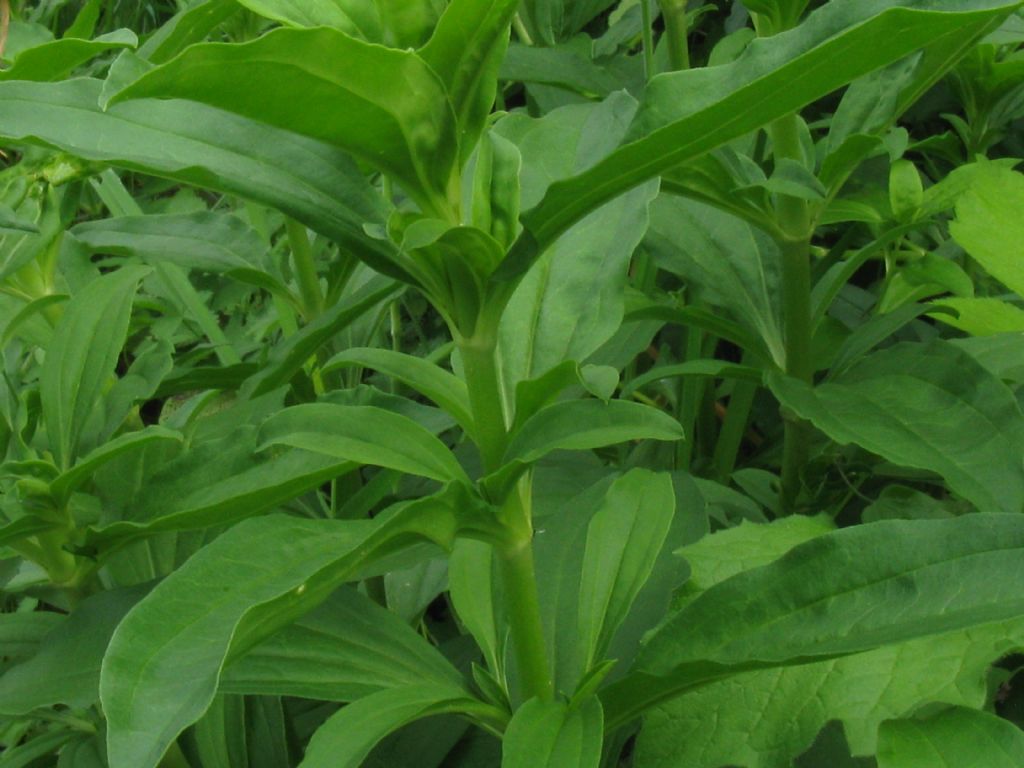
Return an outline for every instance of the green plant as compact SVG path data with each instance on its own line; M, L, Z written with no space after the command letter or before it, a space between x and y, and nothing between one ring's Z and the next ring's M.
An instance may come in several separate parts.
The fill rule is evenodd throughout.
M858 0L745 2L753 26L729 31L716 7L624 2L206 0L183 9L140 43L127 31L44 40L15 53L0 82L0 133L12 148L0 209L0 275L8 303L3 413L7 591L21 600L0 626L12 665L0 681L0 711L10 723L1 765L293 765L573 766L788 765L815 742L828 761L875 754L881 766L913 766L915 737L957 756L964 729L984 729L997 751L1020 750L1020 729L983 710L989 665L1019 648L1024 627L1024 420L1019 403L1020 370L995 361L1018 337L983 338L969 318L991 305L975 263L1016 292L1020 271L977 233L1010 216L989 184L1021 194L1011 163L978 160L925 188L902 117L967 56L987 55L986 35L1012 35L1019 1L998 0ZM764 455L738 470L748 432L767 424ZM692 50L689 30L724 25L712 50ZM968 152L993 150L1002 136L972 128ZM845 327L840 305L866 297L866 310ZM664 15L663 46L654 49L654 11ZM793 721L801 694L818 706ZM827 741L830 720L842 721L843 739ZM940 328L965 330L976 337L941 339ZM857 284L876 262L879 284ZM951 709L913 720L933 702Z

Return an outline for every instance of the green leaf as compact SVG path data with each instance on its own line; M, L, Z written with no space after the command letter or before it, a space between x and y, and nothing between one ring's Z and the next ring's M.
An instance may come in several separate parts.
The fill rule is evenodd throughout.
M114 371L117 360L126 339L133 301L138 283L149 269L125 268L110 275L97 278L71 299L58 322L40 374L40 391L44 421L57 463L64 470L71 466L82 434L97 402Z
M669 378L696 376L730 379L761 384L764 373L756 367L730 363L714 359L694 360L678 364L658 366L628 382L623 386L622 395L626 397L649 384Z
M66 620L62 622L43 638L39 651L28 660L6 671L0 678L0 712L8 716L25 715L36 709L61 704L77 709L90 707L99 700L100 669L104 653L117 625L134 605L148 592L149 586L104 591L83 601Z
M333 27L350 35L360 37L370 42L379 42L381 37L381 23L378 4L370 0L239 0L240 4L257 14L289 26L308 27Z
M859 77L925 47L943 46L950 37L963 42L981 35L1016 7L1016 3L1000 0L838 0L819 8L794 30L751 43L736 61L721 66L659 75L651 80L627 143L586 172L552 186L542 203L524 217L526 229L498 276L509 279L518 276L562 231L604 202L658 174L765 125L816 100Z
M401 727L421 718L444 713L471 712L485 707L459 688L442 687L435 684L386 689L347 706L328 719L315 733L308 747L299 768L359 768L374 746L387 735Z
M383 349L363 348L352 348L340 353L329 360L321 370L325 374L342 367L360 366L376 370L409 386L429 398L453 417L464 430L472 432L473 419L470 410L468 392L465 383L454 375L426 360L410 355Z
M115 633L103 662L101 696L108 723L108 749L111 768L154 768L169 745L185 727L200 717L213 699L224 663L241 655L326 599L341 583L356 578L358 570L385 554L425 539L450 546L456 528L455 509L435 496L402 506L371 521L306 520L275 515L244 521L208 544L154 588L153 592L130 612Z
M494 102L497 89L497 72L508 43L509 27L518 6L518 0L452 0L447 6L427 44L418 53L439 76L449 96L459 127L458 139L463 157L467 158L477 142ZM407 0L387 0L385 7L394 8L409 4Z
M191 4L157 29L139 48L138 53L140 57L154 64L162 64L192 44L205 40L221 24L241 9L235 0L207 0Z
M347 406L322 403L293 406L278 413L265 421L260 431L260 451L272 445L285 445L359 463L384 467L441 481L456 481L471 482L447 446L425 428L409 418L374 406Z
M308 29L279 28L251 42L239 44L207 43L192 46L178 57L144 75L112 98L111 104L147 97L189 99L337 146L395 177L426 212L445 212L449 185L455 168L457 141L454 116L444 85L426 63L414 53L367 44L334 29L320 27ZM258 92L240 85L253 82L261 84Z
M589 523L580 584L578 636L586 671L604 658L614 634L626 617L634 601L650 575L668 533L675 510L674 490L669 476L636 469L619 478L610 488L602 504Z
M137 47L138 39L134 33L126 29L120 29L90 40L74 38L66 38L45 43L28 49L19 54L10 67L0 72L0 80L45 81L58 80L70 74L74 69L101 54L113 50Z
M446 4L446 0L376 0L375 5L381 17L385 32L385 43L395 48L412 48L420 46L432 32Z
M0 654L7 658L20 661L35 655L43 639L57 626L63 623L66 617L50 611L34 611L30 612L0 613Z
M450 599L460 622L474 639L481 650L490 670L500 678L504 676L506 636L505 629L504 606L496 594L495 564L493 547L488 543L461 538L453 547L448 566Z
M528 465L556 450L586 450L633 440L649 439L670 441L684 439L683 431L678 422L666 413L645 405L621 400L603 401L589 399L557 402L541 409L524 423L512 437L502 461L503 466L486 478L485 482L500 497Z
M947 342L935 341L928 344L899 344L868 356L834 379L814 388L777 374L769 374L769 383L780 402L840 443L855 443L897 464L937 472L951 488L985 511L1020 512L1024 507L1024 419L1015 396L1005 385L965 353Z
M826 722L839 721L855 754L874 754L881 721L910 714L934 701L980 707L988 698L986 678L989 665L1021 642L1024 620L1002 623L916 640L831 660L740 674L691 691L649 712L637 742L636 763L643 768L673 768L681 763L697 768L715 768L727 764L758 768L786 768L809 746ZM795 545L826 533L832 527L827 518L789 517L764 525L745 525L716 533L680 551L694 567L687 591L702 591L740 572L769 563Z
M1024 175L1008 170L999 170L981 175L956 205L957 218L950 225L950 231L956 241L989 273L1019 295L1024 296L1024 252L1021 244L1024 237L1024 226L1019 213L1024 202Z
M223 673L220 690L227 693L280 695L339 702L353 701L385 689L419 684L458 688L463 684L460 674L437 650L400 618L352 588L340 589L317 609L258 645L228 666Z
M599 768L603 734L603 715L600 703L596 698L588 698L577 708L571 710L565 702L532 699L517 709L504 736L501 768Z
M261 269L268 249L256 232L235 216L204 211L190 214L154 214L113 218L78 224L70 230L77 240L85 245L94 253L137 256L147 263L166 261L185 268L214 273L229 273L235 270Z
M74 466L57 477L50 485L50 490L59 503L65 503L72 492L86 482L97 469L124 453L138 450L144 445L159 441L169 441L180 442L184 439L180 433L157 425L153 425L135 432L125 433L98 447L75 462Z
M825 660L898 643L1024 616L1024 602L1015 584L1024 572L1011 564L1019 561L1024 543L1024 522L1018 514L971 515L947 520L888 521L866 524L820 536L795 548L772 564L741 573L712 587L674 614L648 640L637 659L637 672L602 694L609 721L619 725L663 698L745 671Z
M397 292L401 285L376 275L350 295L339 301L312 322L271 350L267 366L248 382L244 391L251 397L257 397L287 384L322 346L328 343L344 330L369 314Z
M83 78L54 84L15 82L0 83L0 137L60 149L88 160L102 162L240 196L276 208L340 244L387 274L411 280L392 243L367 237L364 226L384 226L383 202L348 155L333 147L193 102L137 101L102 110L98 107L102 82Z
M936 309L932 316L937 320L973 336L986 336L1019 332L1024 331L1024 309L1001 299L991 298L944 298L930 303Z
M660 196L651 207L652 225L646 241L658 266L682 277L695 287L696 294L701 301L725 309L760 339L759 349L751 350L783 367L785 359L780 302L781 256L776 244L754 228L729 214L702 203L673 196Z
M1009 721L985 712L959 707L946 710L929 718L917 720L892 720L882 724L879 735L878 759L880 768L950 768L975 765L987 768L1015 768L1024 754L1024 732Z

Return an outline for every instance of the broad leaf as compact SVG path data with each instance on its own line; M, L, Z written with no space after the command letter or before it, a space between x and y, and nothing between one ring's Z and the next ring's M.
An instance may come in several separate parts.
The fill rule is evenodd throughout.
M227 667L223 674L220 690L230 693L281 695L340 702L353 701L384 689L423 684L458 688L462 683L461 676L441 654L405 622L353 588L340 588L321 606L257 646Z
M27 49L18 55L11 66L0 73L0 80L47 81L60 79L71 73L75 68L108 51L127 48L134 48L138 42L136 35L128 29L121 29L90 40L67 38L53 41Z
M116 95L110 104L147 97L181 98L199 102L337 146L395 177L428 213L444 213L456 158L455 120L445 87L428 65L414 53L367 44L334 29L320 27L308 29L277 29L247 44L196 44L174 59L140 78ZM258 81L258 92L240 85Z
M627 143L589 170L569 180L554 184L541 204L525 217L526 230L499 274L507 279L518 275L564 230L602 203L660 173L787 115L861 76L893 62L921 48L944 45L951 36L961 41L984 34L1016 7L1016 3L999 0L837 0L824 5L792 31L752 42L735 62L720 66L660 75L651 81Z
M323 403L299 405L283 410L266 421L260 431L261 450L273 445L285 445L327 455L339 459L380 466L445 482L459 479L469 484L469 479L449 449L427 429L407 417L373 406L343 406Z
M381 37L380 16L374 0L239 0L240 4L260 15L286 25L302 27L333 27L354 36L361 37L370 42L379 42Z
M44 418L50 442L59 467L66 470L73 461L80 440L100 396L113 374L118 357L125 342L137 285L148 269L126 268L95 280L79 292L67 305L56 328L40 374L40 391Z
M1024 581L1024 572L1014 566L1024 548L1024 524L1019 515L973 515L947 520L890 521L867 524L821 536L795 548L772 564L739 574L710 588L675 614L652 635L638 657L636 673L606 690L602 697L610 722L620 724L661 699L744 671L824 660L975 626L1024 617L1024 602L1016 592L1017 574Z
M590 697L577 708L572 709L564 702L532 699L517 709L504 736L501 768L599 768L603 731L603 714L598 700Z
M393 244L366 236L364 225L384 225L383 202L348 155L331 146L193 102L141 101L114 106L104 111L98 106L102 81L79 79L53 84L14 82L0 83L0 137L61 149L83 158L238 195L282 211L337 242L386 273L411 280Z
M651 573L669 531L675 509L675 497L670 477L638 469L628 473L613 484L600 507L589 523L580 583L579 612L577 641L583 650L583 669L588 670L603 658L613 637Z
M839 442L855 443L896 463L938 473L957 492L985 511L1020 512L1024 507L1024 417L1012 391L968 355L947 342L936 341L929 344L899 344L866 357L833 380L813 388L792 379L773 374L768 377L773 390L783 404Z
M385 553L424 539L450 544L456 526L455 513L448 504L429 497L371 521L349 522L269 516L243 522L200 550L186 564L167 577L124 620L115 633L103 662L101 696L108 723L108 748L111 768L153 768L180 731L200 717L212 701L226 659L241 655L326 599L341 583L356 578L358 570Z
M959 244L989 273L1019 295L1024 296L1024 268L1021 245L1024 234L1024 223L1020 218L1019 212L1024 204L1024 175L1008 170L990 171L980 176L956 205L957 219L950 224L950 232Z
M928 718L911 720L890 720L880 728L878 758L880 768L950 768L975 765L987 768L1015 768L1024 754L1024 732L1009 721L988 713L964 708L953 708Z

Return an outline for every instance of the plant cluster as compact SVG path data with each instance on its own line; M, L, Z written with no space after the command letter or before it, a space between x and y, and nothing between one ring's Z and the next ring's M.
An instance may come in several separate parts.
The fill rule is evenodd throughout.
M0 447L0 768L712 768L1024 766L1024 239L1024 176L1014 170L1024 149L1024 17L1019 0L485 0L189 0L0 2L5 15L0 76Z

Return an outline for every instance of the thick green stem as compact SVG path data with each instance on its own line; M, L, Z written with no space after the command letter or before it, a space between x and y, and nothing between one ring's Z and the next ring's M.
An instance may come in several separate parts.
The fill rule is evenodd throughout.
M783 235L779 242L782 254L782 289L786 374L810 384L813 379L810 244L813 228L806 200L782 195L777 204L777 220ZM807 425L791 416L786 416L783 455L781 505L784 512L792 512L798 495L802 470L808 460L810 432ZM797 115L790 114L770 126L776 161L783 159L801 160L802 156Z
M548 699L553 696L553 686L540 613L532 546L531 484L528 473L499 508L498 517L507 535L504 541L496 547L503 590L514 650L526 697ZM481 454L485 473L500 467L508 438L504 399L497 363L495 333L485 333L469 339L460 339L459 345L474 421L474 437Z
M648 80L656 74L655 68L652 17L650 6L650 0L640 0L642 19L642 39L644 72L645 80Z
M689 21L686 8L688 0L658 0L665 28L664 34L667 41L670 64L673 71L690 69L690 60L688 43Z
M321 314L324 308L324 299L315 265L311 246L305 226L291 219L287 219L287 232L291 249L295 276L298 283L307 320L311 320Z

